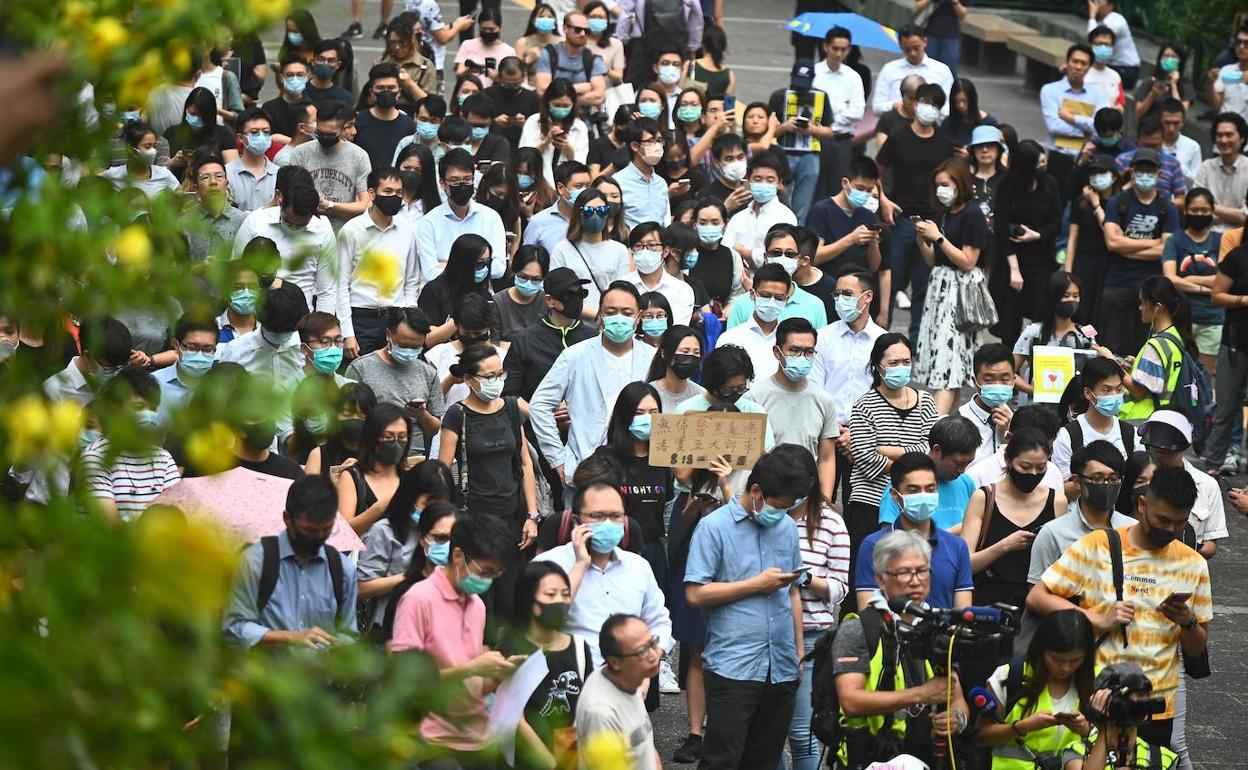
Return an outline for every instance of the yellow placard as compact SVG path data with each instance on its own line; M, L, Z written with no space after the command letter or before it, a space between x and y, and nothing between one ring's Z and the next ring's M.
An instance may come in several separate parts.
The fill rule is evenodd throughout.
M1065 389L1075 375L1074 349L1060 346L1037 346L1033 349L1032 364L1032 372L1034 392L1033 401L1041 403L1058 403Z

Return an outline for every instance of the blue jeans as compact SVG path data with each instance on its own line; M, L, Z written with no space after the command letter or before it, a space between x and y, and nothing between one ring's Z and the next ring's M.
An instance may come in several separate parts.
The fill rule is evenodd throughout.
M961 40L960 36L944 37L928 36L926 50L927 55L945 64L951 70L953 77L957 78L960 59Z
M818 770L821 751L821 745L811 732L812 706L811 697L813 670L813 662L802 663L802 671L795 699L793 714L789 730L789 745L792 758L792 770ZM819 640L827 631L807 629L804 633L805 652L809 654ZM786 770L783 754L777 764L777 770Z
M809 153L789 153L787 158L793 178L790 196L790 204L798 223L803 224L813 201L814 194L820 171L820 164L819 153L807 152Z
M922 315L926 291L931 269L923 259L917 247L913 223L903 215L899 222L893 228L889 262L892 274L892 289L894 294L906 288L906 283L910 282L909 295L911 300L910 321L908 336L912 342L916 341ZM890 306L895 308L895 302Z

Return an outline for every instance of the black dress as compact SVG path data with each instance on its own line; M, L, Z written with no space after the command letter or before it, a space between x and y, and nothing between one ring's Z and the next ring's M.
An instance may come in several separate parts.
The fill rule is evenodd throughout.
M1030 563L1030 548L1007 552L999 557L989 566L975 577L975 600L978 605L987 606L1000 602L1023 608L1030 585L1027 579ZM992 514L980 547L985 548L999 542L1017 531L1024 530L1037 533L1043 525L1055 518L1055 490L1050 490L1043 509L1035 518L1021 528L1004 515L994 501Z

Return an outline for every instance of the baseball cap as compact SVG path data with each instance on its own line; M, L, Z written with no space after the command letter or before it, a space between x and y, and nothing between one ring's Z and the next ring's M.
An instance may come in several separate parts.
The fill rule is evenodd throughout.
M1168 409L1162 409L1155 412L1142 424L1137 429L1137 434L1144 445L1167 451L1183 451L1190 447L1192 436L1192 426L1188 418L1179 412Z
M1151 163L1159 167L1161 166L1161 158L1159 153L1155 149L1141 147L1137 149L1129 165L1134 166L1143 163Z
M981 125L973 129L969 146L973 147L986 144L996 144L1004 146L1003 134L997 126Z
M544 285L545 293L553 297L558 297L571 294L573 289L580 291L582 297L587 294L584 288L590 281L579 278L572 269L565 267L559 267L551 270L544 279Z
M1116 171L1117 167L1114 157L1105 153L1098 153L1092 157L1089 163L1089 168L1106 171Z
M791 72L791 87L801 89L807 89L811 87L814 78L813 61L809 59L800 59L795 62Z

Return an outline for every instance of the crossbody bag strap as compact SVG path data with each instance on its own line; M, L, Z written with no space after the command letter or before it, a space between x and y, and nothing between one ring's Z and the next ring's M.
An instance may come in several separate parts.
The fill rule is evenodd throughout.
M598 290L600 295L605 293L605 289L599 283L597 277L588 261L578 246L574 243L570 242L572 246L577 253L583 263L586 267L592 282Z

